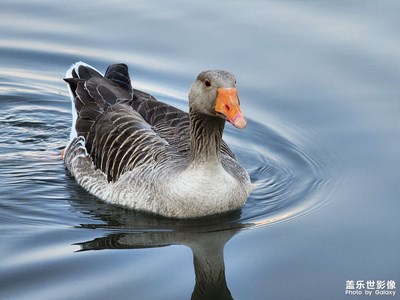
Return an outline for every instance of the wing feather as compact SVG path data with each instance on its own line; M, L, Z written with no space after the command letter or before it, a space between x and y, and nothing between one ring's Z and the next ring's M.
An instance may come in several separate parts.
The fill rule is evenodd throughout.
M94 130L96 134L93 141L93 146L91 156L96 167L100 169L106 174L109 181L116 181L123 173L143 164L152 164L156 163L156 157L160 154L165 157L168 143L155 133L153 130L137 112L133 110L131 106L125 103L118 103L108 108L96 122L94 126Z
M189 151L190 145L190 123L188 113L157 100L149 94L132 88L127 66L123 63L109 66L104 77L97 71L86 65L79 65L78 68L73 68L70 73L73 78L67 78L77 115L75 124L77 135L84 138L86 149L96 167L106 174L109 181L115 181L126 172L144 164L150 164L155 165L166 160L175 153L183 155ZM233 153L226 144L222 142L221 153L233 157Z

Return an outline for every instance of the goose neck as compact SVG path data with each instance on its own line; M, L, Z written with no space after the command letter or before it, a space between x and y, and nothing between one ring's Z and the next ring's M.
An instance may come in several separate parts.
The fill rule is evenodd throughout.
M220 154L222 137L225 121L221 118L210 116L197 112L191 108L189 113L190 117L190 160L192 164L221 164Z

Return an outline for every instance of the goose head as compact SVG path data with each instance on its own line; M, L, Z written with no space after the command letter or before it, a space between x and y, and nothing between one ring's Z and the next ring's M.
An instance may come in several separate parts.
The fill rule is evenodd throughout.
M234 75L226 71L218 70L208 70L200 73L195 81L192 85L189 94L189 108L195 112L199 113L224 119L229 122L234 126L238 128L245 128L247 123L241 111L236 85L236 80Z

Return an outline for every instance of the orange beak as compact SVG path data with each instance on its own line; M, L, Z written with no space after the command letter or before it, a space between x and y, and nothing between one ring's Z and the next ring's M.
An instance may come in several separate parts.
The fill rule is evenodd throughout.
M235 88L219 88L215 107L215 111L224 115L228 121L232 124L237 128L241 128L241 129L246 127L247 122L242 113L240 107L238 98L237 89Z

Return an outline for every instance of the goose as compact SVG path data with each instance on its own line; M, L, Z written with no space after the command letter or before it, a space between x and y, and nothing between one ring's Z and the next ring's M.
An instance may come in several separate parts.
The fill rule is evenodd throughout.
M195 218L224 213L239 209L245 202L251 191L252 187L248 173L238 162L234 154L222 138L226 120L237 128L246 128L246 120L241 112L234 75L226 71L218 70L201 71L189 90L189 113L157 100L151 95L132 87L126 63L109 65L104 75L93 67L83 62L77 62L68 69L65 76L72 104L72 126L69 142L63 152L63 159L70 174L79 185L95 196L108 203L139 211L147 212L171 218Z

